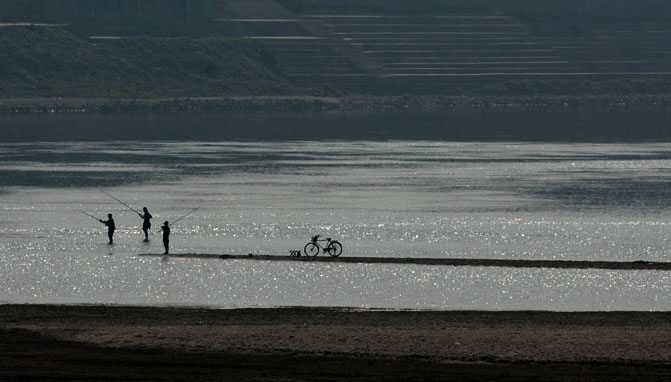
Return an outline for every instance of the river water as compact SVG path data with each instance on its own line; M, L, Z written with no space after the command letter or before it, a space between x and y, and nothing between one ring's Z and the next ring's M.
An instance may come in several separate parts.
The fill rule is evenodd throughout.
M173 253L225 253L287 256L289 250L302 249L312 235L321 234L343 242L345 256L646 261L668 261L671 248L668 232L671 228L671 145L663 134L667 113L644 113L645 118L606 112L599 117L564 112L484 115L401 114L323 115L174 115L2 117L0 131L0 303L48 303L218 307L325 306L401 309L575 310L671 310L671 276L670 272L536 269L230 261L138 256L163 251L158 227L165 220L172 221L197 207L198 211L174 225L171 240ZM150 242L142 242L140 217L107 195L111 194L138 210L146 205L155 217ZM103 225L80 212L102 217L112 212L117 224L114 246L108 246ZM557 141L562 125L572 142ZM525 124L509 127L512 120L534 124L540 132ZM590 134L585 133L588 122L596 120ZM495 127L485 137L484 123Z

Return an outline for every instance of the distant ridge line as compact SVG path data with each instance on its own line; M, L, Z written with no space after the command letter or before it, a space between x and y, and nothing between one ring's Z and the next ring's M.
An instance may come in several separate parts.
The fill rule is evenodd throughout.
M510 268L544 268L567 269L592 269L615 270L642 270L671 271L671 262L658 262L640 261L626 262L604 261L576 261L554 260L514 260L492 259L455 259L433 258L404 258L382 257L304 257L261 255L200 254L172 254L168 255L156 254L142 254L138 256L149 257L160 257L204 259L241 260L272 261L280 261L332 263L386 264L399 264L445 266L505 267Z

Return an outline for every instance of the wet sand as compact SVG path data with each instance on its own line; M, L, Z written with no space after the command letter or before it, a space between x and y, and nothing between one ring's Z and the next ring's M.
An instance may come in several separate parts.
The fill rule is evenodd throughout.
M671 270L671 263L665 262L636 261L632 262L597 261L532 260L477 259L435 258L374 257L352 257L348 256L338 257L323 256L315 257L299 256L301 257L287 256L256 255L204 254L172 254L168 255L156 254L141 254L141 256L204 259L239 260L278 261L353 263L380 264L402 264L444 266L508 267L513 268L544 268L577 269L631 270L654 270L667 271Z
M478 380L627 381L668 380L671 376L671 313L635 312L591 313L509 312L362 311L324 308L291 308L226 310L92 306L0 305L0 380L148 380L167 381L190 380L269 381L391 381Z

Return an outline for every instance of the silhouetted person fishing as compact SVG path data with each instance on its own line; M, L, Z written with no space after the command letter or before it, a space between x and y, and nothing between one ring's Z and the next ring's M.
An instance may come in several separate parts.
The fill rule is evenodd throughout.
M143 213L138 213L138 214L143 220L142 230L144 233L145 237L144 241L146 242L149 241L148 236L148 232L151 227L151 220L153 217L149 212L147 208L148 207L143 207Z
M104 221L106 220L99 219L99 221L107 226L108 230L109 245L113 245L113 236L115 229L115 223L113 219L111 212L109 215L108 213L108 220Z
M160 228L162 232L163 236L163 242L165 250L164 254L169 254L169 239L171 231L170 223L166 220ZM172 225L174 226L176 223L189 216L201 208L194 208L186 214L173 221Z
M142 230L145 236L144 242L149 241L148 236L148 232L151 227L151 223L150 221L153 217L148 211L147 207L143 207L143 214L133 208L128 204L124 202L108 192L103 190L99 190L130 210L139 215L142 220L143 218L143 223Z
M171 228L170 230L169 222L165 221L163 226L161 226L161 228L163 235L163 242L165 250L164 254L169 254L169 239Z

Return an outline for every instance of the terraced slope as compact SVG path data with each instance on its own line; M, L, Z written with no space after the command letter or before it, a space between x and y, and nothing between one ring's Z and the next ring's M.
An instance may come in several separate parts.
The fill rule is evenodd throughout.
M324 78L329 77L343 77L361 75L362 73L345 55L336 43L328 39L318 38L302 38L288 37L277 39L264 39L265 44L274 54L280 66L285 74L299 81L303 78L314 77Z
M528 25L516 18L492 14L466 15L414 16L388 15L306 15L305 18L322 23L332 34L335 39L341 39L361 49L363 53L379 64L383 76L390 77L410 76L461 77L559 77L645 75L671 72L669 65L671 54L671 24L649 23L605 23L580 26L560 24L546 24Z
M671 71L671 22L630 22L616 21L610 22L594 21L585 23L555 23L551 22L537 23L531 25L535 41L550 46L561 54L562 58L579 72L595 75L600 74L604 75L616 73L625 75L666 73Z
M380 64L382 76L458 76L492 74L545 72L556 68L561 55L556 50L535 41L527 28L513 18L492 14L476 15L420 16L381 15L335 15L321 16L309 15L304 17L314 20L319 20L333 35L361 49L364 54Z
M626 17L610 18L582 17L577 18L547 17L530 21L517 16L507 15L505 11L485 7L457 10L399 12L382 8L360 9L333 7L324 12L307 9L296 9L300 14L292 14L292 22L304 29L300 34L272 38L267 35L264 40L273 52L283 72L294 81L303 84L327 82L356 90L387 92L441 92L447 88L465 88L513 81L595 81L625 79L640 79L658 81L671 76L671 22L635 20L626 21Z
M585 89L598 94L612 93L645 94L671 91L671 19L662 14L638 13L633 17L626 13L625 0L619 2L618 12L593 15L598 0L574 0L568 5L558 0L543 3L524 0L515 1L425 0L410 1L354 0L203 0L198 16L177 21L156 4L182 4L182 0L156 0L143 17L127 17L125 8L109 7L109 3L134 5L136 0L91 0L108 11L109 26L84 16L97 15L97 8L80 7L81 15L75 12L59 27L83 39L95 36L101 41L122 37L131 41L139 37L145 42L170 37L175 45L185 36L194 46L228 38L245 39L256 52L250 57L261 61L242 69L260 69L259 73L249 73L241 80L224 76L220 66L228 66L227 51L208 51L207 71L194 64L194 77L204 85L192 87L188 94L242 91L242 81L255 87L243 93L264 93L255 80L263 82L269 78L267 68L272 74L272 82L287 88L264 85L281 94L292 91L312 93L323 84L351 93L374 93L386 95L413 93L488 95L570 94L581 95ZM38 12L15 15L15 19L0 20L0 30L26 20L43 23L51 19ZM18 89L31 89L34 75L19 77L8 71L0 81L14 83ZM8 66L21 57L15 54L6 53ZM649 9L660 9L656 0L645 0ZM218 81L237 83L233 85L209 87ZM58 79L53 73L46 71L37 75ZM181 60L188 60L198 55L186 54ZM165 84L181 82L182 76ZM146 88L135 85L133 92ZM19 46L28 51L31 46Z
M328 31L321 24L299 16L273 0L230 0L224 10L225 17L218 20L220 33L228 35L247 38L262 42L269 51L273 53L279 69L291 80L302 85L314 85L340 78L347 79L355 79L359 77L366 77L362 68L372 66L367 64L362 65L355 63L351 56L357 56L349 53L351 46Z

